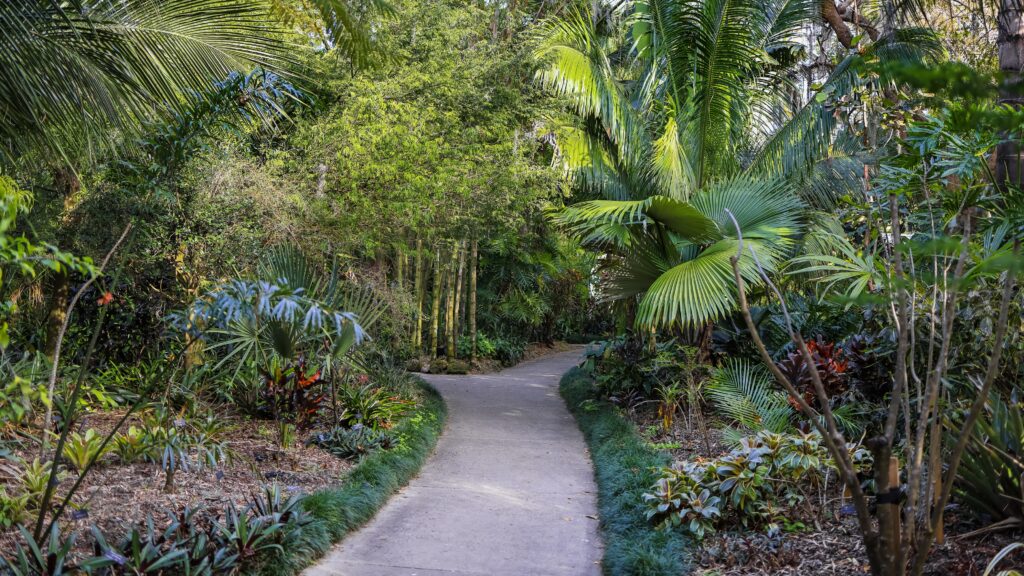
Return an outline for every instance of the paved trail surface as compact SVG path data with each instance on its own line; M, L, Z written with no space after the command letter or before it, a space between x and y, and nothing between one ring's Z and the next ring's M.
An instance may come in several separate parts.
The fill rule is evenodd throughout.
M528 576L599 575L601 551L596 516L596 488L584 441L558 393L559 378L580 359L578 351L544 357L495 374L462 376L425 376L443 395L449 407L449 422L433 454L417 478L390 500L370 523L344 541L316 565L304 572L304 576Z

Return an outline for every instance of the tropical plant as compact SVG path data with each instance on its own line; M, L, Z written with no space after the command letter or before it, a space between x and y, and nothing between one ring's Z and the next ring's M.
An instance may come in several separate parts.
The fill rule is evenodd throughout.
M25 493L14 495L8 493L5 487L0 486L0 527L8 529L21 524L28 519L28 513L30 506L31 494Z
M310 444L318 446L341 458L357 458L377 449L388 448L393 444L393 440L389 437L385 431L377 431L358 424L351 428L338 427L327 432L317 434L310 440Z
M744 435L761 431L776 432L784 432L792 430L794 411L787 399L786 393L775 388L770 374L761 367L739 359L730 359L713 372L706 389L706 394L716 409L729 420L739 426L739 429L726 428L725 435L735 441Z
M799 60L798 30L820 17L820 2L762 2L711 0L696 2L666 1L620 4L607 19L578 11L553 21L543 30L537 55L544 63L537 76L542 86L569 98L584 127L564 127L559 139L561 162L580 187L603 198L571 206L554 217L588 245L607 254L603 262L606 280L600 286L604 298L615 301L641 298L635 321L641 326L702 326L734 309L736 302L729 259L736 251L740 230L750 251L741 254L741 273L748 284L760 284L759 270L775 273L807 223L808 206L830 206L845 188L856 186L857 164L849 139L839 138L835 118L818 97L793 110L784 76ZM896 30L865 49L875 58L916 60L938 49L927 32ZM860 56L850 55L820 88L827 94L851 85Z
M39 458L35 458L31 463L25 463L21 472L21 483L24 494L28 496L29 502L33 507L38 507L47 485L50 480L54 465L51 461L41 462ZM61 480L61 473L59 469L54 476L54 482L59 483Z
M75 534L64 537L58 523L54 522L45 538L41 539L38 543L24 527L19 526L19 531L25 543L24 547L19 541L17 545L14 558L10 559L4 556L0 556L0 567L7 571L11 576L59 576L76 573L80 569L73 559L71 553L75 543Z
M1007 526L1019 526L1024 524L1024 504L1021 500L1024 474L1024 418L1019 389L1014 389L1007 399L997 391L991 392L984 411L975 428L964 454L956 485L957 498L975 514ZM951 431L958 435L968 433L955 419Z
M711 460L686 461L676 468L664 469L659 479L643 497L647 505L647 519L661 526L681 528L699 538L724 523L739 523L746 527L765 526L786 515L784 508L792 508L804 502L807 490L821 490L824 485L822 480L834 464L816 434L783 434L764 431L754 435L741 438L736 448L727 454ZM853 445L850 454L860 454L864 449Z
M0 59L0 98L7 103L7 119L1 127L3 160L9 160L36 148L60 158L83 143L104 148L114 144L105 131L115 128L137 128L139 120L152 119L157 114L186 107L187 96L238 69L254 65L274 66L285 64L285 44L271 25L265 5L249 0L174 0L159 3L152 0L78 1L69 4L37 0L0 5L3 43Z
M114 445L113 450L124 464L131 464L141 459L147 454L149 447L147 440L147 436L143 431L134 426L130 426L126 431L118 434L114 437Z
M345 410L339 420L347 426L352 427L359 425L368 427L375 430L390 428L395 420L409 409L411 403L403 399L394 392L386 390L371 382L360 383L341 387L338 391L339 404Z
M63 460L78 471L84 470L98 461L107 452L108 448L104 447L105 437L99 434L95 430L90 428L83 435L73 431L69 436L62 453Z

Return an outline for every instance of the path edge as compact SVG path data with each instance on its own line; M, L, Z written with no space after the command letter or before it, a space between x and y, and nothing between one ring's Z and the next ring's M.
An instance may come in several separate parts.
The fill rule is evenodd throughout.
M688 559L693 543L678 531L657 529L647 522L642 495L650 490L659 476L658 471L671 463L665 454L653 449L640 438L634 426L619 413L616 407L605 401L597 400L594 393L593 379L577 366L563 375L559 387L560 393L582 432L589 449L598 491L599 524L604 547L602 565L603 573L609 576L641 575L648 576L676 576L689 573L690 567Z
M374 452L363 458L348 474L338 486L317 491L304 500L304 507L314 519L314 523L304 529L296 542L287 543L282 553L261 566L253 573L266 576L277 575L294 575L323 557L331 548L372 519L390 498L414 478L433 452L446 424L448 414L447 407L441 395L435 387L420 377L412 375L424 396L421 410L397 424L390 432L402 438L401 446L394 449Z

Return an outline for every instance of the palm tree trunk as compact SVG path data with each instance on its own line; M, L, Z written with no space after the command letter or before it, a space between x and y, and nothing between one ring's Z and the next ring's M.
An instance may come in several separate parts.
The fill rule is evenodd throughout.
M471 244L469 284L468 300L469 298L468 311L469 337L471 344L471 352L470 356L471 362L476 362L477 358L477 320L476 316L477 308L477 290L478 256L478 242L475 238Z
M416 305L415 322L415 330L412 337L412 345L417 354L421 354L422 349L423 311L424 297L425 293L424 286L424 264L422 254L423 244L422 239L416 239L415 268L415 273L414 288Z
M1000 103L1008 105L1016 109L1021 107L1024 101L1017 93L1021 82L1024 65L1024 4L1019 0L1001 0L997 19L998 29L997 45L1000 70L1004 76L1004 81L1000 91ZM996 182L1001 187L1008 185L1020 185L1023 173L1020 134L1008 134L1006 140L997 146Z
M429 355L431 359L436 358L438 339L441 289L442 277L440 247L435 250L434 275L431 316L430 343Z
M68 304L70 283L69 275L65 271L51 274L44 287L49 296L44 353L50 360L54 357L56 350L58 335L63 325ZM58 228L57 245L64 244L69 216L74 207L76 197L81 188L81 184L76 172L68 167L61 167L53 171L54 187L60 192L63 198L63 209Z

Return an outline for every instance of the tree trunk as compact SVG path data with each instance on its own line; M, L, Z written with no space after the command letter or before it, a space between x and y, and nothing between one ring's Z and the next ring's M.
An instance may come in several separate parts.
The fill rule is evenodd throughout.
M438 336L440 313L440 304L442 275L440 253L440 248L437 248L435 254L434 273L433 292L432 296L430 349L429 354L431 359L436 358L438 342Z
M56 272L49 275L45 284L45 290L50 294L46 324L46 335L44 353L51 361L54 357L60 330L64 323L69 295L69 278L67 272Z
M1024 105L1024 99L1015 93L1019 89L1024 65L1024 4L1017 0L1001 0L997 19L998 29L997 47L1000 70L1004 76L1004 83L1000 91L1000 103L1008 105L1016 109ZM1006 140L998 145L996 155L997 159L996 174L997 185L1004 187L1008 185L1021 185L1022 164L1020 133L1006 134Z
M404 251L400 245L396 249L396 279L398 290L404 290L405 266L405 256Z
M424 264L422 254L423 244L421 239L417 239L416 243L415 264L415 272L414 289L416 305L415 322L415 329L412 339L412 345L418 356L422 351L423 309L425 291L423 286L424 282Z
M469 300L468 309L469 336L471 344L471 352L470 356L471 362L476 362L477 358L477 324L476 320L477 302L478 242L475 238L471 243L469 286L468 299Z
M49 275L44 287L45 292L49 294L44 353L50 359L54 358L58 336L64 321L68 304L70 279L66 271ZM64 207L61 217L61 224L58 228L57 245L64 245L69 216L74 207L76 194L81 190L81 184L76 173L71 168L63 167L54 170L53 175L54 187L62 194Z

